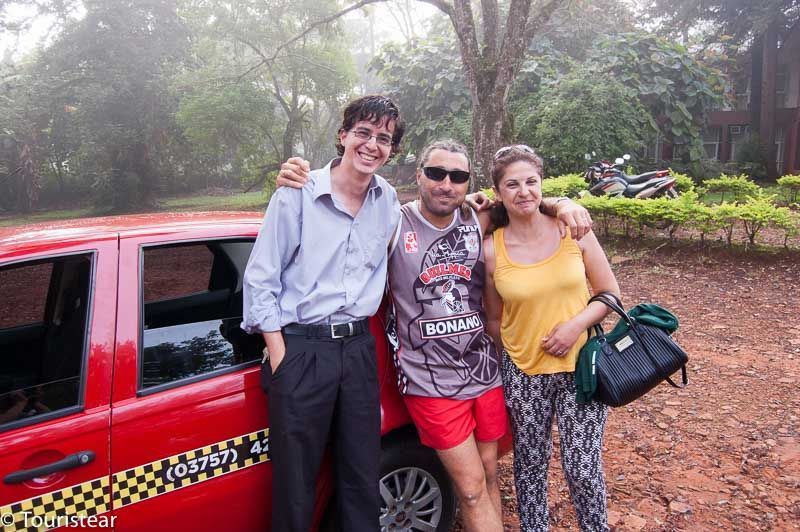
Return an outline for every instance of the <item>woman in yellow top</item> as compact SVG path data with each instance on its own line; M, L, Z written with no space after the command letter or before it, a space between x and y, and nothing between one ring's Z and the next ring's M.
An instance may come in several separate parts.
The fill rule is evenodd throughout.
M598 301L588 305L587 277L595 293L606 290L619 295L619 288L605 255L593 232L576 242L568 235L562 239L557 221L540 213L542 161L528 146L516 145L500 149L495 156L492 174L497 203L492 213L497 229L484 245L486 266L485 301L489 332L504 349L502 368L505 398L512 422L514 442L514 471L521 527L524 532L548 530L547 472L552 450L551 430L554 414L558 423L562 464L582 531L608 530L606 496L601 450L607 407L601 403L577 404L574 377L577 355L587 338L587 329L607 315L607 307Z

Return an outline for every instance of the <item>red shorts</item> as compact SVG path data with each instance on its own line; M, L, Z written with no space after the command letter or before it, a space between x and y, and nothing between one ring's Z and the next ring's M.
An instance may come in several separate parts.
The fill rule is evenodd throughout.
M507 428L507 416L502 387L496 387L475 398L465 400L404 395L405 404L419 432L421 443L436 450L445 450L456 446L463 442L474 432L477 441L485 442L496 441L505 435Z

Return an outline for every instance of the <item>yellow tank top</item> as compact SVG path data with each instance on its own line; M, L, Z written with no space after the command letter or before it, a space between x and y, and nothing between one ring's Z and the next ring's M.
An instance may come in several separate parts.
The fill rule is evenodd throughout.
M512 262L508 256L504 240L504 231L502 227L493 233L496 264L494 279L497 290L503 301L503 310L501 320L501 335L504 346L514 363L524 372L531 375L574 372L579 351L587 339L587 332L582 334L568 353L562 357L557 357L545 352L541 346L542 338L557 324L571 319L585 308L590 297L588 289L582 253L578 245L569 235L560 241L559 249L548 258L533 264L519 264Z

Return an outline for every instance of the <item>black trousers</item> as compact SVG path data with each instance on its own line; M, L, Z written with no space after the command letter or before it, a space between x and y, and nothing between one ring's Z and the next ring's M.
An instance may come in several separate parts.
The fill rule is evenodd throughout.
M375 342L370 333L339 339L313 339L302 336L284 334L287 352L275 372L263 380L268 393L270 456L272 465L272 532L307 532L310 528L313 512L316 480L328 441L332 446L339 531L367 532L379 529L380 503L379 495L380 417L379 391ZM261 371L271 372L269 364L265 364Z

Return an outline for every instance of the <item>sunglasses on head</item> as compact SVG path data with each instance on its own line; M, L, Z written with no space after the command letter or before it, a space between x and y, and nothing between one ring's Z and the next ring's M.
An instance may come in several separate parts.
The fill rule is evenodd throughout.
M527 145L517 144L503 147L497 150L497 151L494 155L495 160L512 151L513 150L518 150L527 153L531 154L536 155L535 151Z
M423 170L424 175L431 180L439 182L444 180L449 174L450 178L450 181L455 184L462 184L468 182L470 178L470 172L458 170L447 170L442 168L430 166L432 167L424 167Z

